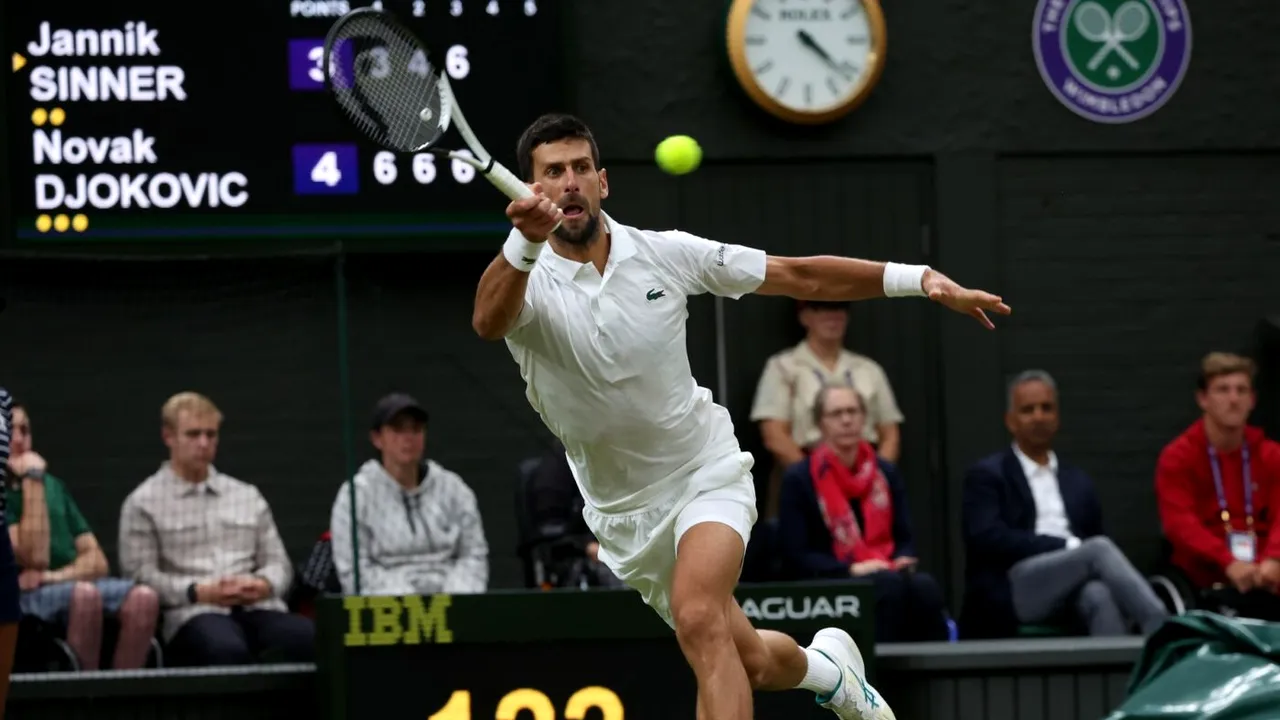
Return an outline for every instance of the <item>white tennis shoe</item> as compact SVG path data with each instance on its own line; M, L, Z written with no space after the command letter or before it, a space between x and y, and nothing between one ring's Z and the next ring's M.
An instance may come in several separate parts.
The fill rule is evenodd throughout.
M816 699L819 705L833 711L840 720L896 720L895 715L883 698L865 679L865 664L857 645L848 633L838 628L825 628L817 632L809 648L827 657L841 669L842 678L834 692L827 696L819 695Z

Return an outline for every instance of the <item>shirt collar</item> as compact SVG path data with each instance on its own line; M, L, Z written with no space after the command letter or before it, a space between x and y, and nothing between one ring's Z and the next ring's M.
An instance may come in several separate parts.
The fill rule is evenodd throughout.
M851 353L846 349L842 348L839 355L835 369L828 369L824 362L818 358L806 340L802 340L793 348L793 355L799 360L812 368L828 373L834 372L838 373L847 369L847 361Z
M161 474L167 484L171 486L178 495L183 497L201 493L210 493L216 495L222 494L225 489L220 473L211 464L206 481L199 483L191 483L177 475L174 471L169 461L165 461L161 467Z
M1013 447L1013 451L1021 466L1025 476L1029 478L1046 467L1037 463L1027 455L1014 442ZM1058 460L1055 452L1050 451L1047 468L1056 478L1058 471Z
M627 227L614 221L609 215L602 210L600 215L605 231L610 237L610 253L606 267L620 263L636 254L636 244ZM555 252L554 247L548 246L539 257L540 261L559 277L571 283L590 263L583 263L561 256Z

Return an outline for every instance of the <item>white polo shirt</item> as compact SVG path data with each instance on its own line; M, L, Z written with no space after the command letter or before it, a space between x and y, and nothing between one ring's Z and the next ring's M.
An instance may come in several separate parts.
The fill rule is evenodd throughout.
M760 250L707 240L684 232L641 230L618 223L602 213L602 219L611 235L610 255L602 276L591 263L580 263L557 255L551 246L545 247L529 277L524 308L505 341L526 383L526 397L547 426L562 442L585 501L602 513L622 513L640 509L671 490L681 478L706 463L740 451L727 410L713 403L710 391L697 385L691 373L686 346L687 296L708 292L735 299L756 290L765 278L766 254Z

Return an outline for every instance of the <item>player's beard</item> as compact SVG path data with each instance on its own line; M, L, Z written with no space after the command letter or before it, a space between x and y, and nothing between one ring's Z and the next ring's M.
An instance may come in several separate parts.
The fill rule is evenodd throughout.
M595 240L599 227L599 214L592 213L584 205L584 212L587 216L585 223L578 230L573 230L563 223L554 231L555 236L560 240L568 244L578 246L587 246Z

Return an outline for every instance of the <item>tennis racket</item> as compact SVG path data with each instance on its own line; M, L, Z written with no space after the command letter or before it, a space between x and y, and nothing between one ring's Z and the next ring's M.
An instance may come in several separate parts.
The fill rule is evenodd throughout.
M372 140L388 150L404 153L431 152L437 156L467 163L513 200L534 195L528 187L488 153L475 136L456 101L446 75L437 69L441 67L423 43L388 12L365 6L348 12L331 27L325 39L323 58L327 85L350 120ZM451 125L457 128L470 152L437 145Z

